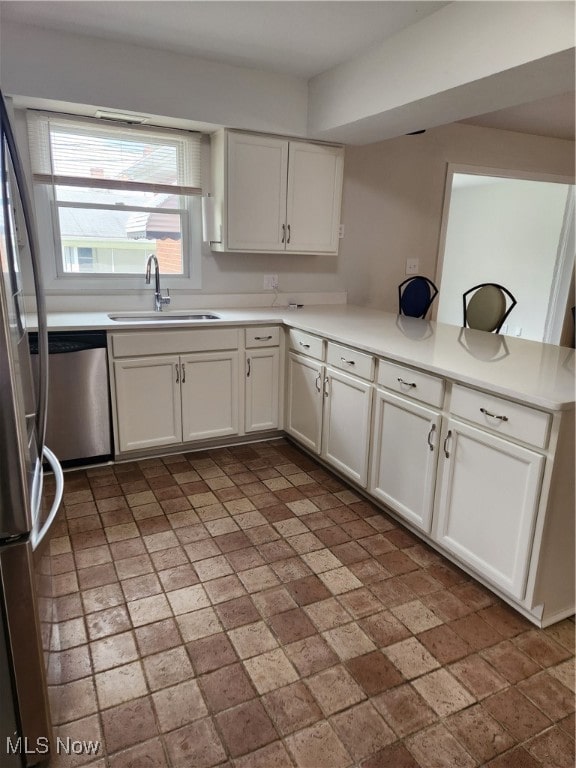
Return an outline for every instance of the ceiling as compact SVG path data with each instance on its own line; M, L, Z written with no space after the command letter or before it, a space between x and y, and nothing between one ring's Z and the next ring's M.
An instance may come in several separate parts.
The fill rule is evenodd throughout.
M18 0L0 3L1 19L57 30L135 44L221 62L309 79L343 62L350 60L405 28L436 12L448 3L429 0L370 1L358 0L312 0L298 2L278 0L165 0L161 2L133 0L117 2L113 0L61 2ZM467 119L465 123L574 140L575 93L571 92L492 113Z

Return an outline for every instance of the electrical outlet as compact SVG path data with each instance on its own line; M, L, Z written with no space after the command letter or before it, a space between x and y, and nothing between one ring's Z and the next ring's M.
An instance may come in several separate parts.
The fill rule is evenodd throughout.
M343 239L344 237L345 227L344 229L344 224L340 224L338 230L338 237L339 239Z
M406 260L405 275L414 275L418 274L419 270L419 258L410 258Z
M277 273L272 275L264 275L263 288L269 290L274 290L278 289L279 283Z

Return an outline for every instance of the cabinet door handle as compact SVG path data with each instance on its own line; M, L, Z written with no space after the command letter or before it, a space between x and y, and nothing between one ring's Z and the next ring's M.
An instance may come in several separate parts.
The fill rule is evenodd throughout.
M496 415L490 412L486 409L482 407L481 409L480 407L480 412L489 417L502 422L507 422L509 417L501 415Z
M247 377L250 377L251 371L251 358L247 358Z
M324 397L328 397L329 395L328 387L329 381L328 377L325 377L324 380Z
M287 238L286 242L289 244L290 243L291 235L291 226L289 223L287 226Z
M343 357L340 358L342 362L348 365L353 366L355 365L355 361L353 360L348 360Z
M182 383L185 383L186 379L185 370L185 365L183 362L181 365L182 370L181 379Z
M427 442L430 449L433 453L434 447L434 446L432 442L432 437L436 429L436 425L432 424L429 432L427 438Z
M411 388L416 388L416 383L412 382L408 382L399 377L398 376L397 380L400 384Z
M452 431L450 430L449 430L444 441L443 448L446 459L450 458L450 455L447 449L447 444L450 439L452 435Z
M269 336L255 336L254 339L257 340L270 340L272 339L272 335L267 335Z
M310 344L305 343L301 341L298 341L299 345L306 349L308 349L310 348Z
M286 241L286 225L284 224L282 224L282 234L281 243L285 243Z
M318 374L315 381L316 388L319 393L321 392L321 387L322 377L320 373L318 373Z
M178 363L176 365L175 363L176 378L176 382L177 384L180 383L180 367Z

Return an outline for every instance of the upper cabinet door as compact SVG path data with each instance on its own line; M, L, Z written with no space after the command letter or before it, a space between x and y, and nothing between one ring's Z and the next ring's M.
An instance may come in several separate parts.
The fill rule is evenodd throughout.
M230 133L228 137L227 216L228 248L232 250L265 251L285 251L286 229L286 183L288 160L288 141L259 135Z
M287 226L286 251L322 253L337 253L343 170L343 148L301 142L290 142L289 153L287 205L286 222Z

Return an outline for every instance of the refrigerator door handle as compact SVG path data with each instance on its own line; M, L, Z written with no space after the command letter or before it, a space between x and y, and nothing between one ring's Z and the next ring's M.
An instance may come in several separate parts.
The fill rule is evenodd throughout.
M43 452L43 456L49 463L53 471L56 483L55 494L54 501L49 514L42 527L39 531L33 529L30 535L30 539L33 551L37 549L50 529L58 511L62 501L64 485L64 479L62 467L53 452L44 445Z

